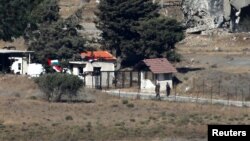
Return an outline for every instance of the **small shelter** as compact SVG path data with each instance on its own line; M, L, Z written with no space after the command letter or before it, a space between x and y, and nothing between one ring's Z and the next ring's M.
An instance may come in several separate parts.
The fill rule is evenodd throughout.
M4 49L0 49L0 72L7 73L23 74L27 74L28 68L28 64L30 64L30 55L34 52L32 51L24 51L18 50Z
M147 92L151 92L155 90L155 86L158 82L160 85L160 90L166 90L166 84L168 83L171 88L173 87L173 83L172 79L173 77L173 73L177 72L176 68L174 68L172 64L165 58L156 58L154 59L147 59L143 60L136 65L136 69L140 71L141 72L141 76L140 85L141 91Z
M113 55L106 51L89 51L81 53L81 60L77 61L71 61L69 62L71 67L70 68L73 75L76 75L83 79L85 83L85 86L99 88L111 85L112 83L112 78L114 78L114 74L115 68L116 59Z

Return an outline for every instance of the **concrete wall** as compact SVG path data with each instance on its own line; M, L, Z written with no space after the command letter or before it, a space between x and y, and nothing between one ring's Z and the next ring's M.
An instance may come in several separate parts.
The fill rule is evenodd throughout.
M95 87L95 86L100 84L100 80L101 82L102 87L107 87L108 85L111 86L112 84L112 80L114 77L114 73L109 73L109 78L110 78L108 81L108 73L101 73L101 76L94 76L92 77L91 75L87 75L86 78L86 86ZM93 71L94 67L101 67L101 72L106 71L115 71L115 67L113 62L95 62L91 63L88 63L84 69L84 71Z
M152 90L152 93L155 89L155 82L152 81L154 80L146 79L145 78L145 73L147 72L141 72L141 83L140 87L142 92L148 92L146 91L151 92Z
M101 76L93 76L90 74L85 76L85 80L84 80L87 87L93 87L93 88L100 85L101 83L102 87L112 86L112 81L114 77L114 72L104 72L107 71L115 71L115 66L114 62L95 62L91 63L89 62L85 62L85 64L74 64L73 67L73 71L72 69L73 75L79 75L79 71L78 67L83 67L83 72L92 72L94 69L94 67L100 67L101 69ZM81 77L82 79L84 78L82 77Z

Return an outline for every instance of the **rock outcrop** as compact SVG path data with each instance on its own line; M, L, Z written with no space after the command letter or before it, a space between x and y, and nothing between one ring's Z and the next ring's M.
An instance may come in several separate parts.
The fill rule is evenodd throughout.
M234 32L236 26L240 23L241 13L242 9L246 7L249 7L250 4L250 0L183 0L182 8L185 18L185 22L188 29L187 30L188 33L197 33L208 30L221 27L224 28L229 29Z

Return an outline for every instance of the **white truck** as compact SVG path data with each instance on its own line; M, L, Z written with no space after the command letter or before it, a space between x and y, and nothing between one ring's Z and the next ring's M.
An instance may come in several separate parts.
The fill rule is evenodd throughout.
M19 74L28 75L32 77L36 77L40 76L40 75L45 73L45 71L44 67L40 64L34 63L28 64L27 59L24 57L10 57L9 59L13 61L12 65L11 66L11 71L15 74Z

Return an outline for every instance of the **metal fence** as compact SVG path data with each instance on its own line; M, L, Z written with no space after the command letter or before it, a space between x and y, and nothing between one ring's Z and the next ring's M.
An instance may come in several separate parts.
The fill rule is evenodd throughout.
M126 88L130 88L139 89L140 87L140 72L136 71L104 71L96 73L94 72L86 72L86 75L82 76L84 77L84 83L86 87L96 88L99 89L109 89Z
M244 103L250 101L250 84L234 84L230 83L225 80L220 80L220 79L215 81L202 79L193 79L191 85L190 83L189 87L183 88L174 87L174 91L172 94L191 97L197 100L200 99L206 99L210 101L212 103L217 100L223 100L225 104L226 103L230 104L230 101L236 101L241 104L244 105Z

